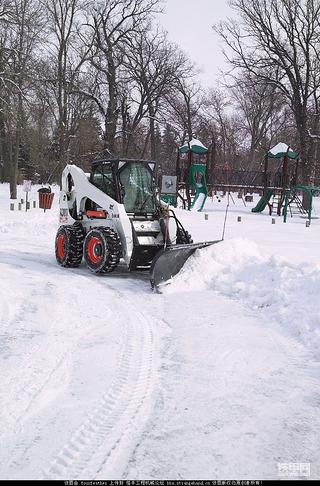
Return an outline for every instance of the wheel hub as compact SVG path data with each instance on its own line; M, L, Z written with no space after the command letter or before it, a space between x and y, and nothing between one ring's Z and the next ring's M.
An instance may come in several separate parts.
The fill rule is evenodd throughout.
M93 263L98 263L101 261L103 252L102 244L101 240L97 237L93 237L89 240L87 248L87 252L89 260Z
M58 238L57 245L57 251L59 258L63 259L65 255L65 235L61 234Z

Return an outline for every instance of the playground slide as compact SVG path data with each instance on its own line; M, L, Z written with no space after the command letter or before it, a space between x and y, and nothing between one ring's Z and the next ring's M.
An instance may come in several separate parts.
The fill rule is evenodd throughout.
M253 209L252 207L252 212L261 212L264 210L273 194L273 190L272 189L268 189L270 190L267 190L265 196L264 194Z
M194 211L200 211L202 210L206 200L207 196L208 195L203 192L199 193L197 193L192 204L192 205L191 209Z

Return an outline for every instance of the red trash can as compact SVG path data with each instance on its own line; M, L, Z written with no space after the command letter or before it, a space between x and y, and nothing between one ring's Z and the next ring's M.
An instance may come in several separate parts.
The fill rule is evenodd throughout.
M38 190L39 198L39 208L45 209L43 210L45 211L47 209L51 209L53 200L54 198L54 193L51 192L51 188L41 188Z

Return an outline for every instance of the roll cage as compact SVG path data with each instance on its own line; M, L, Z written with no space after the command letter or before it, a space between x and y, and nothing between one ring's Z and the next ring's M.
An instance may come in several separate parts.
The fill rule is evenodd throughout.
M101 159L93 162L90 177L90 182L118 202L125 205L127 213L131 214L147 213L152 214L157 212L157 208L154 184L154 174L156 165L154 161L139 159Z

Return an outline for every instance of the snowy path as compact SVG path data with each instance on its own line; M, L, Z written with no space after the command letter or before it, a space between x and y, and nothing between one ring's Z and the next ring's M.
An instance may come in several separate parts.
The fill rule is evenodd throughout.
M95 277L82 266L78 269L61 269L54 260L53 244L56 227L56 210L46 215L36 210L29 214L11 213L2 205L0 192L0 478L50 478L143 479L148 478L273 479L278 477L278 463L310 463L312 479L320 478L320 364L319 360L320 324L320 272L317 245L320 225L314 224L304 251L301 244L306 236L294 227L268 227L268 246L273 245L285 254L290 246L290 263L264 254L261 248L264 217L253 218L247 225L249 236L254 241L256 220L260 228L257 235L258 247L250 241L233 239L214 249L208 249L195 258L162 295L151 294L147 276L129 275L122 267L111 276ZM202 214L190 213L191 233L215 239L217 223L211 216L207 227ZM309 265L298 266L294 259L296 250L292 238L297 233L296 253L308 257ZM227 231L235 233L239 227L235 222Z
M139 438L145 420L149 415L152 408L152 395L156 371L157 343L153 323L141 313L137 312L129 301L121 296L122 300L121 305L125 306L121 313L121 318L124 325L121 331L123 341L120 355L112 382L88 417L72 435L70 439L61 451L49 470L48 477L54 478L61 477L72 477L117 478L121 475L130 454L131 448Z
M312 478L320 477L319 451L320 441L320 363L310 361L310 356L303 346L272 328L258 313L250 312L240 304L211 292L187 293L165 295L162 300L163 314L171 332L167 336L163 352L160 393L153 418L126 472L128 478L143 477L179 479L246 478L259 478L270 479L278 477L278 463L311 463Z
M112 287L108 278L96 278L84 269L72 270L58 268L50 254L30 245L28 252L16 249L1 254L1 347L4 364L1 369L1 435L6 447L1 453L1 478L120 477L131 451L130 444L134 447L152 408L158 360L158 331L155 325L123 292ZM137 283L130 279L128 284L150 287L142 280Z

